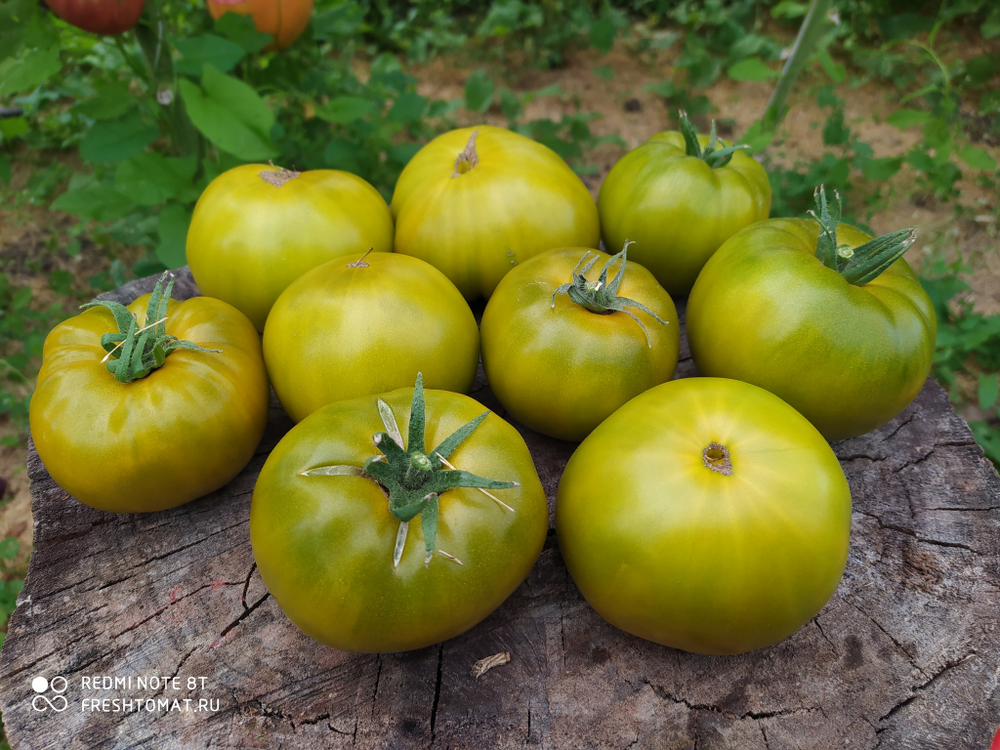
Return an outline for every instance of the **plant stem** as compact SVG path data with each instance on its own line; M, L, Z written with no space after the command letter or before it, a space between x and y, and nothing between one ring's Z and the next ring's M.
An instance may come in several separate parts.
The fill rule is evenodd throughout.
M815 48L825 29L825 23L831 0L812 0L793 47L791 55L785 65L761 120L761 131L767 133L775 132L786 114L786 102L794 87L796 79Z

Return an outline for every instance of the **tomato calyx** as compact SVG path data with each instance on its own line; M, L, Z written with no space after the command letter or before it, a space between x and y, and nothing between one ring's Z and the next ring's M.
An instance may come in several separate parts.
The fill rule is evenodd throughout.
M589 282L585 275L592 269L599 257L595 254L588 262L589 252L585 253L572 272L573 281L560 285L552 294L551 307L555 309L555 295L565 293L575 303L596 314L610 314L614 312L623 312L637 322L645 334L648 348L652 348L648 331L642 321L626 308L631 307L641 310L662 325L669 324L642 303L617 294L623 279L626 266L628 245L636 243L626 239L622 251L608 259L602 268L598 280ZM620 267L612 280L608 282L607 277L610 265L617 260L621 261Z
M698 140L697 132L684 110L679 110L679 117L681 132L685 141L687 155L703 160L713 169L725 166L730 162L735 152L744 149L750 149L749 145L744 144L736 145L726 145L717 138L715 121L712 119L709 143L703 148Z
M875 238L855 248L837 242L836 227L841 220L842 206L839 194L834 190L834 202L828 202L824 186L820 185L814 193L816 209L808 211L821 226L815 253L817 258L828 268L836 271L853 285L863 286L877 277L905 253L915 240L916 232L915 227L898 230Z
M101 336L101 345L107 353L102 361L119 382L128 383L146 376L163 365L167 356L177 349L185 349L209 353L221 353L221 350L206 349L190 341L178 339L174 336L166 333L167 308L175 277L166 270L156 283L149 300L146 317L148 324L140 328L136 318L125 306L113 301L96 300L82 306L83 309L98 306L108 309L114 317L119 330L115 333L107 333ZM169 278L166 288L162 284Z
M467 173L478 165L478 155L475 148L475 144L478 134L478 129L473 131L463 151L458 154L455 161L454 168L451 178L455 178Z
M374 480L387 495L390 512L400 523L393 551L393 568L398 566L406 541L409 522L419 514L425 541L425 567L429 566L435 550L439 496L446 491L461 487L476 488L510 513L515 510L486 491L518 487L519 483L487 479L455 468L448 460L451 454L479 425L488 416L489 410L459 428L432 450L425 453L425 405L423 392L422 375L418 374L413 396L406 448L392 409L380 398L377 402L380 416L386 429L373 437L374 444L382 453L366 460L363 467L338 465L320 466L302 472L303 476L359 476ZM461 560L438 548L438 553L455 563L462 564Z
M712 471L720 474L724 476L729 476L733 474L732 464L729 451L725 446L712 440L704 450L702 456L702 460L705 467Z

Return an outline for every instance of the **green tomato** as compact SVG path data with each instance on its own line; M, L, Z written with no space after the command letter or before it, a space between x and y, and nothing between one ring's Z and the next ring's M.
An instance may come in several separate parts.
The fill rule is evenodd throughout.
M274 388L285 410L296 422L331 401L392 390L411 384L420 371L429 387L462 392L470 390L478 363L479 335L475 318L464 298L441 272L417 258L389 253L375 253L365 256L351 256L331 261L304 274L287 288L276 301L267 320L263 337L264 358Z
M825 266L815 255L821 225L812 219L773 219L744 230L725 243L704 268L689 298L685 325L692 354L700 374L744 380L773 392L808 418L829 441L863 434L893 419L915 398L929 375L936 336L936 318L933 306L914 272L902 258L896 261L865 285L850 284L839 272ZM836 239L849 248L857 248L872 238L847 224L836 226Z
M192 274L203 294L229 302L249 317L259 331L263 331L269 310L283 290L306 271L335 258L366 252L392 252L394 224L388 207L379 192L359 176L336 170L313 170L300 173L271 165L247 164L229 170L212 180L197 202L186 239L186 255Z
M705 148L700 156L693 154L681 132L668 131L656 134L641 146L628 153L614 165L602 185L597 202L604 243L607 248L620 248L628 238L636 242L631 258L647 268L672 296L683 296L689 292L701 268L724 241L741 229L768 216L771 202L771 191L765 170L760 164L740 150L731 153L731 161L722 160L713 168L711 153ZM711 138L696 136L700 146L707 147Z
M401 174L392 197L392 211L396 221L395 252L421 257L443 271L467 298L489 297L504 274L531 256L559 246L597 247L601 236L595 203L585 185L558 154L534 140L502 128L483 125L451 131L432 140L413 157Z
M712 378L690 378L659 385L630 401L594 430L573 453L560 482L556 505L556 529L562 555L575 583L595 610L616 627L660 644L704 654L734 654L764 647L787 637L820 611L836 588L846 565L851 514L850 490L834 452L807 420L771 393L742 382Z
M580 440L615 410L637 394L672 377L678 361L679 329L675 306L670 297L645 268L620 256L616 264L608 254L584 248L560 248L541 254L516 267L502 279L486 307L481 323L482 357L487 379L495 395L512 416L532 430L565 440ZM592 287L590 297L610 288L619 273L623 274L612 291L627 299L608 308L587 302L587 283ZM587 259L604 273L592 272L590 282L577 269ZM633 301L653 312L660 320L635 305ZM568 288L576 278L578 290Z
M49 473L73 498L102 511L121 513L156 511L178 506L222 487L236 476L252 457L266 427L270 393L258 335L251 322L233 306L207 296L149 306L149 293L115 312L105 307L94 307L57 325L45 339L42 364L30 406L30 426L34 444ZM183 341L203 348L176 348L162 359L162 365L124 383L108 370L121 362L123 347L102 346L102 339L119 335L118 315L138 328L148 328L138 339L160 330L168 347Z
M424 647L458 635L488 616L524 580L541 551L548 529L548 505L526 444L514 428L466 395L427 390L418 409L413 387L384 394L339 401L317 411L290 430L270 454L258 478L251 503L250 536L259 571L271 594L291 621L312 638L339 649L358 652L395 652ZM437 529L428 554L428 506L409 521L400 546L402 522L393 510L395 493L402 488L383 474L399 458L403 463L406 488L421 502L432 496ZM432 494L433 483L421 487L425 475L450 467L495 481L481 483L496 498L468 485ZM443 445L447 438L479 416L486 416L450 453ZM372 456L381 449L388 459L376 462Z

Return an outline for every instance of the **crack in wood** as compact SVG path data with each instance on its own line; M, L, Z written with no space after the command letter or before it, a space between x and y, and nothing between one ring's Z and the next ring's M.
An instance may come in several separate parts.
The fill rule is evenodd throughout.
M921 411L919 408L914 408L906 419L882 439L887 442L893 438L897 433L912 422Z
M911 667L926 677L926 672L916 662L916 656L913 654L885 628L873 616L866 612L854 601L845 599L845 602L851 606L867 620L873 624L877 629L891 641L894 645L906 658Z
M249 613L249 608L247 604L246 599L253 574L256 571L257 567L256 561L254 561L251 566L250 570L247 575L245 580L244 587L241 597L241 603L245 611Z
M750 719L756 721L762 719L793 715L797 714L818 712L825 715L821 707L803 706L793 708L759 712L748 711L738 715L732 714L713 704L703 704L693 703L682 697L674 696L662 686L654 684L646 678L642 678L641 682L649 686L655 695L662 700L669 700L675 704L683 705L690 711L704 711L728 717L732 716L738 720Z
M811 621L813 622L823 638L827 641L835 657L839 659L840 657L839 652L834 643L826 634L819 621L818 616Z
M912 694L894 706L889 712L878 719L878 724L884 724L904 708L923 695L924 691L928 688L942 676L954 668L976 656L976 650L974 649L964 656L951 662L947 662L925 682L911 688ZM881 735L890 726L882 726L876 729L876 736ZM880 740L876 747L882 746Z
M882 518L878 515L855 508L854 510L862 515L874 519L881 530L892 530L912 538L917 542L947 548L958 548L977 555L981 553L967 545L957 542L948 542L941 540L932 539L918 535L915 530L909 529L893 524L884 522Z
M220 633L219 637L213 645L217 645L223 638L245 619L271 596L268 591L256 602L248 608L238 617L232 622Z
M435 727L440 698L443 673L443 656L444 644L439 645L434 696L430 718L431 741L429 745L433 746L436 738Z

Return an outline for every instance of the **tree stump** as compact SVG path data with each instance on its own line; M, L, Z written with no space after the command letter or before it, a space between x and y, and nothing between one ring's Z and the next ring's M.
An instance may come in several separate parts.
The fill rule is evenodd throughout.
M1000 480L938 384L929 380L914 403L897 419L875 432L834 445L851 485L854 504L850 555L843 581L823 611L791 637L774 646L737 657L702 657L645 642L607 625L585 602L566 573L552 529L541 557L525 583L500 608L470 632L436 646L403 654L355 655L322 646L296 630L269 596L254 565L248 533L249 502L256 477L269 451L292 424L274 400L266 435L253 460L235 480L215 493L173 510L143 515L109 515L79 504L53 482L33 450L27 455L35 522L35 552L0 658L0 708L13 749L114 748L606 748L784 750L851 748L986 750L1000 717ZM552 506L561 471L575 446L523 430ZM105 296L126 303L153 286L146 278ZM475 677L471 671L479 659L507 651L511 660ZM187 271L179 272L175 295L179 300L198 293ZM480 373L473 396L503 415ZM695 374L683 338L680 377Z

